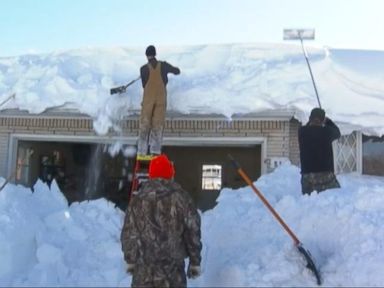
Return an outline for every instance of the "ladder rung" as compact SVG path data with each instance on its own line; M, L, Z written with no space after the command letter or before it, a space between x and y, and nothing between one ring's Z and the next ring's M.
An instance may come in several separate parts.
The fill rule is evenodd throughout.
M150 161L155 157L157 156L149 155L143 155L137 154L136 160L141 161Z
M135 176L138 177L144 176L147 177L150 175L147 173L142 173L138 172L138 174L137 172Z

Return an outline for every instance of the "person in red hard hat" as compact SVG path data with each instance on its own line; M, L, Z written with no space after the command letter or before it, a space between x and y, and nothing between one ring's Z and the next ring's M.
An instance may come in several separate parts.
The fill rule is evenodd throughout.
M189 258L187 273L188 278L194 278L200 275L201 250L202 248L200 227L201 223L200 216L190 196L180 185L173 181L175 170L173 164L168 160L167 156L163 154L154 158L149 165L149 180L143 183L138 191L133 197L127 209L121 236L122 248L125 260L128 265L127 271L132 275L131 287L186 287L186 277L184 259Z
M169 180L173 178L175 174L174 165L168 160L167 156L163 154L152 159L149 166L149 177L150 179L161 178Z

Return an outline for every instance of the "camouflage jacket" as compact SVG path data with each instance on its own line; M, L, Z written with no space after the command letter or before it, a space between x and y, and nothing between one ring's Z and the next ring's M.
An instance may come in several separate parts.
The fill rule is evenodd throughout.
M147 265L159 263L179 263L189 256L191 265L200 265L201 257L200 253L202 248L200 227L201 223L200 217L189 194L178 184L171 181L157 178L143 183L137 194L133 196L126 212L125 220L121 234L121 240L125 261L128 263L146 264Z

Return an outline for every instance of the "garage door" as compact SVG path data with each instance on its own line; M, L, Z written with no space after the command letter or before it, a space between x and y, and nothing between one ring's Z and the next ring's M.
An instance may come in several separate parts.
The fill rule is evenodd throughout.
M207 147L169 146L163 147L163 151L174 163L176 171L175 180L186 190L190 193L200 210L205 211L214 207L217 203L216 201L221 189L225 187L232 188L238 188L246 185L233 167L227 156L230 153L242 166L252 180L256 180L261 174L261 145L243 147L215 147L211 146Z

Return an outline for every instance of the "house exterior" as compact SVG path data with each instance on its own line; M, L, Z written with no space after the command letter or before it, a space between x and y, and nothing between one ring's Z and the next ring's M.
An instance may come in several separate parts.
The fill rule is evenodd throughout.
M0 176L31 187L39 178L48 183L55 179L70 202L103 196L123 206L130 186L135 159L131 152L137 141L139 125L138 115L142 98L142 86L132 84L124 97L109 97L110 87L133 77L144 60L142 49L117 48L102 50L79 50L49 55L26 55L15 58L0 59L0 94L7 95L12 91L18 91L1 102L0 121ZM311 81L299 46L261 44L206 45L171 49L161 55L185 69L176 81L169 81L168 109L163 138L163 150L176 164L176 180L192 194L201 209L214 207L220 188L225 187L234 188L245 185L228 160L228 154L233 155L253 181L287 161L299 166L298 128L307 120L310 109L315 103ZM345 125L344 135L334 144L335 173L355 172L376 175L384 175L384 138L363 135L362 131L383 134L381 123L383 107L382 94L377 92L382 82L380 77L369 77L369 83L362 85L368 79L359 67L350 67L356 62L372 66L364 53L346 51L312 49L312 62L324 106L334 121ZM113 121L113 128L101 135L95 120L90 115L97 115ZM229 119L221 114L234 115ZM354 105L343 105L346 100ZM128 110L130 116L122 117ZM285 110L280 107L294 107Z
M107 148L118 142L122 148L135 146L138 134L139 124L138 114L123 118L118 124L120 131L111 130L105 135L98 135L94 130L92 117L73 111L52 109L38 115L18 110L5 110L0 112L0 175L10 181L32 187L39 178L49 183L55 178L60 188L70 202L101 197L105 197L122 207L126 205L134 163L134 155L125 155L121 152L112 157ZM236 116L230 119L220 115L185 115L169 111L166 119L163 140L163 150L175 164L177 181L192 194L200 209L205 210L214 207L221 187L237 188L244 185L243 181L236 172L228 159L228 154L234 156L253 181L287 161L299 166L299 151L297 135L301 123L294 118L294 111L286 110L275 110ZM335 166L336 173L355 172L362 173L363 145L361 132L356 131L334 142ZM215 189L210 187L208 183L214 183Z
M70 202L102 196L115 200L126 194L134 161L133 156L125 156L120 153L113 158L107 152L108 147L117 142L124 146L134 146L138 137L139 119L138 114L123 118L117 125L122 129L118 132L111 130L105 135L97 135L93 127L93 119L87 115L70 111L52 109L40 114L33 114L18 110L5 110L0 113L0 175L17 183L33 186L38 178L48 182L54 177ZM185 115L173 112L167 114L163 138L163 151L174 161L176 169L176 180L192 194L201 207L208 209L213 205L211 200L217 197L220 189L211 189L203 183L207 183L205 167L213 164L221 173L214 179L216 187L240 187L244 184L228 160L228 154L233 155L254 180L288 160L297 165L299 164L299 154L297 138L299 122L293 119L293 111L279 110L236 116L230 119L220 115ZM98 182L103 181L103 185L92 182Z

